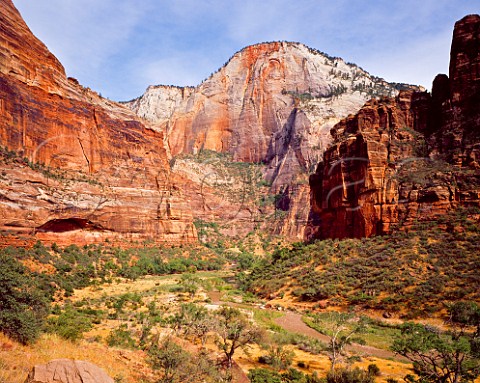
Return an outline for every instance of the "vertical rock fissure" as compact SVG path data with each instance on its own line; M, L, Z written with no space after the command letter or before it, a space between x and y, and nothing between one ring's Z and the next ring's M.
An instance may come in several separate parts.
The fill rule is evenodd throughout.
M82 143L79 137L78 140L80 146L82 150L82 152L87 162L88 167L89 171L89 175L90 174L92 173L91 164L89 158L87 156Z

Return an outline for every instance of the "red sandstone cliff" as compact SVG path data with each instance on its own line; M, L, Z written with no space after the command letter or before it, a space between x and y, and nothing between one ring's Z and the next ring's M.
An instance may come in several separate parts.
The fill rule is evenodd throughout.
M35 233L37 238L61 242L80 242L102 240L109 238L113 240L144 240L182 242L195 240L196 235L192 222L191 210L172 180L161 133L154 130L124 106L102 98L98 94L80 86L76 80L67 78L61 64L31 32L10 0L0 0L0 144L3 148L0 163L2 174L0 178L0 230L10 232ZM1 236L3 243L11 239Z
M479 99L478 16L468 16L456 25L454 36L450 77L440 76L435 80L432 94L403 92L395 99L368 102L357 116L348 118L329 131L340 118L354 112L372 96L398 94L396 86L371 76L358 67L296 43L264 43L245 48L233 56L226 65L196 88L150 87L142 97L123 106L105 99L66 76L62 65L30 32L10 0L0 0L0 145L16 152L2 151L0 185L0 226L2 230L31 233L42 239L70 242L101 240L107 238L180 242L195 240L194 218L222 223L227 234L245 233L259 227L291 238L363 236L389 232L399 223L432 216L455 206L459 202L478 203ZM324 160L308 185L308 176L326 149ZM450 165L462 171L450 172ZM419 160L425 153L430 159Z
M308 174L313 171L323 152L330 142L329 130L343 117L355 112L372 96L397 94L395 86L372 76L357 66L329 56L298 43L274 42L249 46L234 55L223 67L197 87L189 88L155 86L149 87L143 96L126 104L140 116L163 126L167 147L172 158L201 153L202 150L229 153L234 161L249 163L261 163L264 182L271 185L270 192L264 197L281 201L275 208L277 218L272 225L271 214L264 214L257 205L251 203L243 209L245 218L263 216L263 226L271 231L297 239L302 238L309 210ZM255 217L248 222L243 221L240 225L249 231L259 222ZM188 177L196 177L183 166L181 170Z
M357 114L342 121L331 130L335 142L325 153L316 173L310 177L312 207L307 237L331 238L360 237L389 233L393 228L408 227L412 220L429 220L461 204L480 205L480 168L479 164L480 134L480 15L470 15L456 23L452 42L450 72L450 78L445 75L438 75L433 84L432 94L405 92L395 99L368 102Z
M325 148L329 141L328 130L343 117L358 110L372 95L396 95L395 86L372 76L354 64L345 63L341 58L333 58L298 43L273 42L249 46L237 53L220 69L196 88L153 86L148 88L145 95L126 104L140 116L151 121L164 124L168 146L172 156L184 153L195 153L203 149L232 153L234 160L249 162L263 162L273 166L270 177L274 181L278 176L277 162L285 161L288 151L295 153L289 160L290 166L305 169L312 164L312 148Z

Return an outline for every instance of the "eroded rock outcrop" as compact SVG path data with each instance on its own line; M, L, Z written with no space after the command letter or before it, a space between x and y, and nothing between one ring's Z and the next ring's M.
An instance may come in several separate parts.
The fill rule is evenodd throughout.
M342 121L331 130L334 142L325 153L316 173L310 177L312 208L306 238L330 238L361 237L387 233L396 228L407 228L414 220L427 221L461 204L480 206L480 168L478 164L480 140L480 15L470 15L456 23L452 41L450 76L442 75L437 76L432 86L432 96L426 93L402 92L397 98L369 102L357 114Z
M142 97L126 104L139 115L162 126L168 151L172 157L195 154L206 150L229 153L234 161L263 164L263 180L271 185L270 196L289 200L289 209L279 211L285 218L277 224L267 223L268 228L291 238L302 238L309 211L308 184L308 174L313 171L323 152L331 140L329 130L342 118L357 111L371 96L386 95L395 95L400 86L372 76L357 66L332 57L298 43L274 42L249 46L237 53L220 69L196 88L184 88L157 86L149 87ZM254 206L249 206L249 210L259 210Z
M456 23L453 36L450 59L449 79L444 78L441 84L437 76L437 87L433 91L433 96L436 103L432 113L438 116L431 128L428 136L432 144L440 154L444 155L449 162L458 166L465 166L478 167L480 142L480 15L469 15Z
M412 106L429 102L429 97L424 98L411 92L402 92L396 99L371 100L355 115L344 120L333 129L334 143L325 153L316 173L309 178L312 192L312 210L310 218L311 231L307 233L309 237L331 238L360 237L389 233L395 225L402 221L405 225L415 219L421 219L443 212L453 206L454 201L453 188L449 183L436 182L435 165L421 152L425 149L423 137L413 130L416 121L423 120Z
M91 363L84 361L65 359L56 359L44 365L36 365L29 374L24 383L114 383L114 380L107 375L102 369Z
M77 243L108 238L115 240L144 240L182 242L196 240L191 211L178 188L170 179L170 169L163 143L163 135L140 119L124 106L102 98L96 93L80 86L76 80L67 78L61 64L30 31L10 0L0 0L0 145L2 149L2 176L0 180L0 230L30 234L42 239L68 243L73 237ZM63 219L83 223L76 226L48 225Z
M290 147L297 157L288 159L292 166L296 162L304 169L312 164L312 147L325 147L329 140L328 131L341 118L355 111L373 95L396 94L395 86L370 75L354 64L349 64L338 58L333 58L298 43L274 42L250 46L237 53L220 69L196 88L183 88L159 86L149 87L143 96L127 104L140 116L157 123L163 123L166 131L166 138L172 157L182 153L194 153L204 149L231 153L235 160L247 162L264 162L269 164L284 160Z

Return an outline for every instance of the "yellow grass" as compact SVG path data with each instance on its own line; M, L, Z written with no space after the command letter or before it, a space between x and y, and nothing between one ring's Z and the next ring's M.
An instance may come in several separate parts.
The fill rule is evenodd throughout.
M74 343L64 340L54 335L47 334L42 336L36 344L29 346L23 346L10 340L0 332L0 383L23 383L31 369L38 364L44 364L54 359L64 358L88 361L104 369L107 374L114 378L122 378L124 383L133 383L150 376L151 372L148 367L145 360L145 354L141 351L118 350L96 343L89 343L85 341Z
M371 364L376 364L380 369L381 375L375 379L377 383L386 383L388 378L392 378L401 381L406 374L412 373L410 364L371 357L364 357L360 362L356 362L351 366L356 366L365 369ZM304 374L311 374L315 372L321 377L326 377L330 367L330 362L328 356L324 355L314 355L303 351L293 347L285 347L293 350L295 354L292 365L292 367L302 371ZM240 350L237 352L234 359L240 366L245 373L254 368L270 368L264 364L258 363L258 357L267 354L267 351L261 349L257 345L250 348L248 355ZM303 362L306 367L302 368L298 367L298 362Z
M109 296L114 296L132 292L130 293L138 292L138 293L147 291L159 286L171 284L178 281L179 277L175 275L170 275L166 276L147 276L134 281L122 280L118 283L115 282L111 284L103 284L100 286L92 286L79 290L75 290L73 295L70 299L73 301L80 301L84 299L93 299L98 298L104 295Z
M23 346L10 340L0 333L0 383L23 383L32 367L37 364L44 364L54 359L65 358L89 361L104 369L109 376L120 379L125 383L132 383L142 381L152 381L154 377L146 361L146 354L142 351L123 350L112 348L100 343L85 340L75 343L61 339L57 336L49 334L44 334L36 344L29 346ZM103 296L116 296L127 293L142 293L161 286L175 284L179 276L171 275L162 277L146 277L133 281L122 280L118 283L89 287L82 290L76 290L74 294L70 299L74 301L99 298ZM362 357L361 361L353 365L366 369L369 364L375 363L380 369L381 375L376 379L377 383L385 383L389 377L401 381L406 374L411 373L411 365L401 362L370 357ZM292 349L295 354L292 366L307 374L318 373L320 377L325 377L330 367L330 361L326 355L313 355L292 347L286 347ZM253 346L247 354L238 349L234 358L245 373L252 368L269 368L263 364L258 363L258 357L268 353L257 346ZM114 320L105 320L85 335L85 339L106 339L111 329L118 326L121 322ZM172 294L164 292L149 298L170 304L174 307L179 304L178 299L170 300ZM221 355L211 338L206 346L214 355ZM293 297L287 294L287 299L277 301L284 306L293 306ZM183 347L190 351L194 351L197 347L186 341ZM298 368L298 362L302 362L305 368Z

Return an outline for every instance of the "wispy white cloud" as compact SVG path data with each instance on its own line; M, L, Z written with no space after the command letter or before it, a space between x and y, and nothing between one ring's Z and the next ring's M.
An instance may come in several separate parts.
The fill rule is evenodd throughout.
M261 2L254 0L167 0L163 1L151 0L14 0L32 29L60 59L71 76L78 77L81 82L115 99L126 99L136 97L150 84L166 83L195 85L224 63L231 55L248 44L273 40L299 41L318 49L356 63L375 75L381 76L390 81L417 83L429 87L436 73L446 71L452 29L455 21L468 13L478 12L476 1L452 0L370 0L366 2L351 0L265 0Z
M124 0L51 0L43 1L15 0L15 4L19 9L34 33L50 48L66 67L67 73L81 77L94 79L97 72L105 65L112 56L121 52L125 40L129 38L144 15L150 8L150 2L140 3Z

